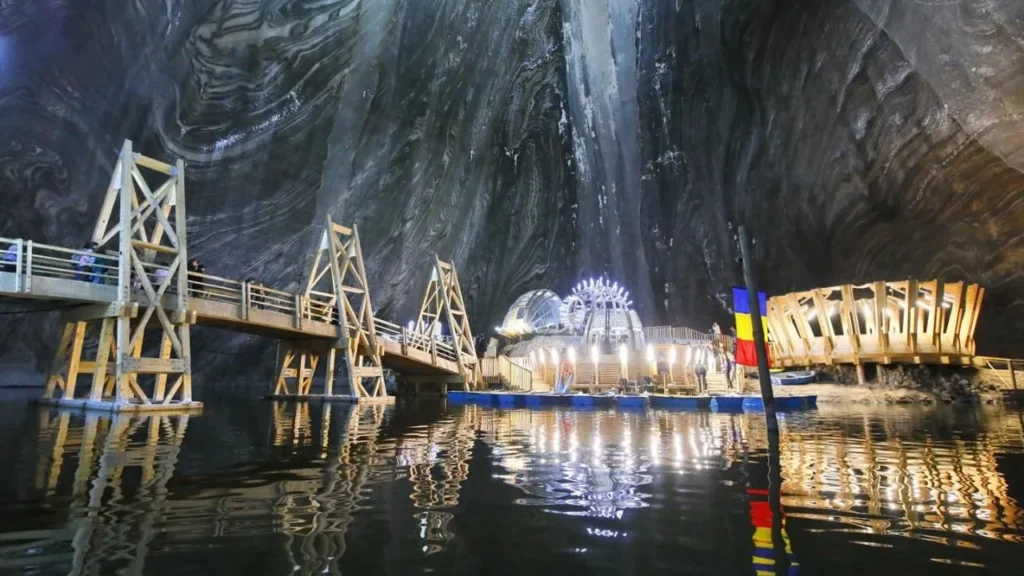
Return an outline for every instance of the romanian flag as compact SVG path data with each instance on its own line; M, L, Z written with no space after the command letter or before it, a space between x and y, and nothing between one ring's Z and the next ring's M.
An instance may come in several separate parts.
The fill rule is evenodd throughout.
M750 312L747 290L742 288L733 288L736 331L736 347L735 360L738 365L757 367L756 353L754 343L752 318ZM763 333L766 339L768 334L766 296L765 292L759 292L758 297ZM769 364L771 363L769 354ZM768 351L766 346L766 355Z
M768 492L764 490L748 489L751 522L754 528L753 540L754 552L752 559L754 571L757 576L773 576L780 571L776 568L782 564L781 559L776 557L772 529L774 517L767 498ZM782 542L788 559L789 568L787 572L789 576L795 576L799 574L800 565L792 550L791 544L785 528L785 516L780 518Z

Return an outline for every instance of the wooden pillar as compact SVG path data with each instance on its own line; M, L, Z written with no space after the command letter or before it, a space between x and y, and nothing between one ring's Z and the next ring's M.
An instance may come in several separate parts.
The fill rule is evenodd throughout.
M866 379L864 365L859 362L856 366L857 377L858 381L858 385L866 385Z
M154 391L154 401L163 401L165 394L167 378L167 373L161 373L156 376L156 381ZM167 334L163 334L161 341L160 354L160 359L169 359L172 346L171 341Z
M62 334L51 364L50 370L43 396L45 398L51 398L59 383L64 390L63 381L63 372L74 334L75 324L69 322L64 325L62 329Z
M67 377L65 384L64 397L69 399L74 398L75 388L81 360L81 356L87 325L85 322L75 322L74 333L70 353L68 360Z
M1012 359L1007 361L1012 386L1014 390L1017 390L1017 382L1016 378L1014 365Z
M107 378L111 348L113 343L116 319L112 318L103 318L101 326L101 331L98 345L97 356L90 395L90 399L94 401L100 401L102 397Z
M118 303L119 315L116 322L115 335L116 346L115 363L114 402L118 404L125 403L130 396L128 385L131 335L130 316L131 292L131 253L132 201L134 194L132 171L133 159L132 143L127 139L123 145L119 161L121 168L120 174L121 178L119 190L119 221L122 228L118 235L119 239Z
M328 351L326 367L325 368L326 373L325 376L325 396L333 396L334 375L336 368L336 348L330 347Z

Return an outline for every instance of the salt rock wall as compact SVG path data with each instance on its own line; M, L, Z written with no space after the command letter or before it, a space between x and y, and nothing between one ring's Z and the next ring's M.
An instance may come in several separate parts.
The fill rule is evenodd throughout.
M269 285L291 289L302 283L325 215L359 226L376 304L382 316L404 323L415 311L433 253L457 263L476 332L489 332L518 293L542 286L563 292L581 277L604 273L629 286L643 321L704 327L729 320L729 287L741 280L735 256L735 227L746 222L757 241L759 278L770 292L911 276L980 282L990 290L981 332L983 351L1024 354L1021 304L1024 216L1020 117L1023 21L1018 2L994 0L918 3L871 0L505 0L223 0L204 3L43 0L0 2L0 235L77 246L89 236L120 142L130 137L145 154L187 161L190 250L216 275L261 278ZM57 334L54 314L0 314L0 329L20 334L0 344L2 363L42 371ZM199 329L193 343L203 366L232 365L235 351L268 361L268 343Z

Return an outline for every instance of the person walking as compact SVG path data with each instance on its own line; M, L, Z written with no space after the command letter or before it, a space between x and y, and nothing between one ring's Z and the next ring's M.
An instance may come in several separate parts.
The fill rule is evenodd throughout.
M697 378L698 390L698 394L704 394L707 390L707 381L706 377L707 373L707 369L704 363L703 359L698 361L695 367L695 373Z

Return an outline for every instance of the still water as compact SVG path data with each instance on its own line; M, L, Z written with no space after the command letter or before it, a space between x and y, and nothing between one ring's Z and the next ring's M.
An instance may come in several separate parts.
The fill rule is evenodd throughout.
M510 410L423 402L373 408L239 399L210 401L199 416L112 417L37 408L20 397L0 397L0 574L519 574L794 574L1021 573L1024 556L1024 436L1021 412L1008 408L828 408L781 417L781 515L769 505L767 438L764 416L651 411Z

